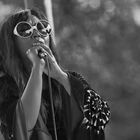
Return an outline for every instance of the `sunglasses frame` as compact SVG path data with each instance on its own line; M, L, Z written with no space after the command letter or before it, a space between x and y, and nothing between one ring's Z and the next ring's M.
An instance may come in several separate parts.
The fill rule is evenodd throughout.
M30 38L28 37L32 36L33 32L34 29L38 31L39 34L45 37L47 37L51 32L51 27L48 21L44 20L42 20L38 21L35 25L31 25L29 22L25 21L18 22L15 27L13 31L14 35L16 35L22 38ZM32 33L28 36L26 37L20 35L17 31L17 26L21 23L26 23L30 25L31 29L30 29L27 31ZM47 22L50 27L50 31L46 33L48 34L46 35L42 34L37 28L37 24L40 22L43 21Z

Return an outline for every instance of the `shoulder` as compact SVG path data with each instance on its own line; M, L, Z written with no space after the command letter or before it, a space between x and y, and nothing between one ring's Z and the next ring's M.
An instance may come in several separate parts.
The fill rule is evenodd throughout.
M12 77L5 73L1 72L0 73L0 98L4 97L2 98L8 97L8 95L13 96L11 95L17 96L17 86L15 82Z
M76 79L83 85L84 89L86 89L90 88L90 85L89 84L82 74L76 72L68 71L68 75L71 77L75 78Z

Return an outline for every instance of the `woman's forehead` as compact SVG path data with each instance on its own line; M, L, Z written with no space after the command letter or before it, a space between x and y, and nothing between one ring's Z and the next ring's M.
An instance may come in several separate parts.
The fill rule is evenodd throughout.
M33 15L29 15L28 20L27 21L33 25L34 25L39 21L39 17L38 19L37 17Z

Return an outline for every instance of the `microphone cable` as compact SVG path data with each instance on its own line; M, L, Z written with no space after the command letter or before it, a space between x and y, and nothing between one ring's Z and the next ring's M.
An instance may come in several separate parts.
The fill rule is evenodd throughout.
M54 107L53 103L52 90L51 80L50 73L50 67L49 62L47 57L47 62L48 72L48 76L49 90L50 96L51 108L52 114L53 124L54 128L55 140L58 140L57 135L56 123L55 116Z
M52 115L53 123L55 138L55 140L58 140L57 135L56 123L55 116L54 106L53 102L52 89L52 85L50 73L50 66L48 58L47 57L46 58L47 54L41 50L40 51L39 49L38 54L39 57L44 59L47 65L48 71L48 79L49 89L50 99L51 107Z

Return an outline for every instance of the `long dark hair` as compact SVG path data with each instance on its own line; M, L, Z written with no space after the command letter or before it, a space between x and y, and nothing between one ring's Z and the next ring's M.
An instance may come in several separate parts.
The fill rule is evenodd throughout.
M30 74L28 73L27 72L22 59L19 54L18 50L16 46L15 39L15 35L13 34L13 30L16 24L21 21L25 21L27 20L29 16L29 12L33 15L40 19L45 19L47 20L43 13L38 9L36 8L34 8L30 10L29 9L25 10L21 10L15 13L14 13L8 17L6 19L1 26L0 35L0 70L12 77L21 91L21 93L22 93L25 87ZM55 50L55 46L51 35L50 34L49 39L50 43L49 46L52 51L52 52L55 57L57 62L59 63L58 57L56 52ZM55 94L54 97L54 103L56 104L55 106L59 108L61 105L60 95L59 94ZM55 93L59 93L60 89L59 84L54 80L52 80L52 86L53 84L52 89L54 85L58 87L58 92ZM47 83L46 85L48 85Z

